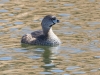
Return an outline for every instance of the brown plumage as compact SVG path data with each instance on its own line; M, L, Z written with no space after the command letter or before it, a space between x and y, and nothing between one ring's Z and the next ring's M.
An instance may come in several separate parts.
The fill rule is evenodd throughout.
M47 15L47 17L46 15L42 21L41 26L42 24L42 29L44 30L35 31L30 34L27 34L22 37L21 42L22 43L34 45L40 45L51 46L55 46L60 44L61 43L58 37L54 34L52 30L52 26L59 22L59 20L57 20L55 16L49 15Z

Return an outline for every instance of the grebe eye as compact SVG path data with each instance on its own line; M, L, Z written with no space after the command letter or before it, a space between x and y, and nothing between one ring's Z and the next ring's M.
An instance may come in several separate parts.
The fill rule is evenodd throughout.
M56 20L55 16L54 18L53 16L52 20Z

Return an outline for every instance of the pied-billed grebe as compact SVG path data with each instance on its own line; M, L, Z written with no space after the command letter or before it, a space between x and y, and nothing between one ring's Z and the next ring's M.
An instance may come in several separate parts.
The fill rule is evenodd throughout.
M61 43L59 38L56 36L52 30L52 26L56 24L57 23L59 23L59 21L56 17L51 15L48 15L44 17L41 24L42 26L43 31L38 30L40 31L35 31L30 34L27 34L22 37L21 42L21 43L34 45L38 45L51 46L56 46L60 44Z

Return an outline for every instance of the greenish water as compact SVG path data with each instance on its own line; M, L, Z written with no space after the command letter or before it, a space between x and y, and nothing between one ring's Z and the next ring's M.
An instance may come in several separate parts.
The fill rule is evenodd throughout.
M99 64L100 58L100 18L99 20L100 12L100 4L99 0L83 0L79 1L75 0L69 1L71 0L43 0L39 1L33 0L21 0L23 1L15 0L1 0L0 3L0 75L21 75L25 74L26 75L100 75L100 62ZM41 28L41 21L44 16L49 14L56 15L60 22L59 24L54 26L53 29L55 33L61 39L62 43L61 45L57 47L39 46L21 45L20 41L22 36L27 33L30 33L36 30L42 29Z

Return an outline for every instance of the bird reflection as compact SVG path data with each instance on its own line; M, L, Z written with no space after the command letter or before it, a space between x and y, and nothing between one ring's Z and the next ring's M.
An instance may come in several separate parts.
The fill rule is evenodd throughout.
M53 60L57 59L55 58L56 56L59 52L59 48L60 46L53 47L47 46L31 46L24 44L23 43L22 47L27 48L29 51L30 49L34 51L31 51L38 55L41 55L42 59L43 57L42 63L43 61L45 65L41 65L41 68L42 66L45 70L46 71L50 70L50 69L55 67L55 63L54 65ZM54 58L56 59L53 59Z

